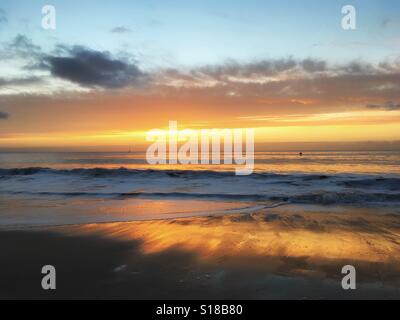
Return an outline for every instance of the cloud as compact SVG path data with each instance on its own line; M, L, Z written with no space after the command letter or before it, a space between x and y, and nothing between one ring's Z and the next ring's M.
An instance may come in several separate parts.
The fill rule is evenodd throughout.
M43 61L46 68L48 68L53 76L79 84L86 87L120 88L141 83L146 77L144 73L140 70L138 66L133 63L113 58L109 52L102 52L79 46L75 46L71 48L59 46L59 51L63 55L50 56L46 57Z
M127 27L123 26L119 26L117 27L113 27L115 28L111 29L111 33L123 34L124 33L130 33L131 31L131 29Z
M297 60L290 57L289 58L260 60L247 63L240 63L234 60L230 60L223 64L219 65L203 66L188 70L179 70L175 69L163 70L159 75L159 82L172 86L179 87L214 87L218 86L225 87L230 85L247 84L264 84L270 82L278 82L290 79L297 79L300 77L308 77L312 75L316 76L327 71L327 64L324 60L313 59Z
M376 65L360 62L352 62L342 65L329 65L326 61L315 59L296 60L292 58L282 59L265 60L248 63L239 63L231 61L221 65L201 67L189 70L181 70L173 69L161 71L157 78L158 83L172 87L195 88L203 88L218 87L233 90L247 86L247 92L251 93L252 89L259 89L258 94L267 93L271 87L273 95L279 92L286 94L296 91L305 94L309 93L313 95L331 91L338 95L348 91L348 87L357 91L388 93L399 89L400 65L399 61L387 61ZM392 98L385 98L392 101Z
M139 68L131 55L126 55L122 58L114 58L111 53L93 50L89 48L78 46L57 45L53 51L49 53L44 52L41 47L35 44L32 39L22 34L18 34L15 38L4 44L0 51L0 59L8 60L19 59L25 64L19 69L25 72L25 76L14 77L10 73L10 78L0 77L0 86L22 86L45 81L49 76L56 80L66 80L85 89L104 88L114 89L143 84L148 81L148 76L143 72ZM47 76L43 72L49 73Z
M11 116L7 113L3 112L0 111L0 120L5 120L9 118Z
M27 62L23 69L27 73L22 77L13 76L0 78L0 87L13 86L27 86L41 81L54 86L56 82L66 83L58 80L66 80L74 92L78 89L93 91L97 89L140 88L140 94L152 96L161 96L196 100L205 104L212 99L218 100L221 105L237 103L239 108L248 104L256 108L296 108L309 109L319 107L329 109L362 108L366 106L377 109L390 110L398 108L395 102L378 105L368 105L372 101L400 101L400 58L374 63L356 61L335 65L319 58L297 59L292 57L256 60L245 63L232 60L220 64L200 66L191 68L161 69L146 73L139 68L138 64L132 56L118 57L109 52L95 50L87 47L59 45L50 53L46 53L29 38L23 35L17 35L7 46L9 55L16 54Z
M43 81L40 77L36 77L32 76L33 77L19 78L0 78L0 87L9 86L19 86L35 84L40 83Z
M360 61L337 65L333 65L323 60L314 59L300 60L290 58L286 59L270 60L248 63L231 62L221 65L183 70L174 69L161 71L158 75L152 76L160 92L171 97L176 96L194 100L206 105L213 99L218 100L221 108L230 107L234 104L240 107L244 106L260 114L266 113L293 112L310 112L317 110L322 113L332 111L345 111L351 109L359 110L372 101L400 101L400 65L398 60L388 60L381 63L372 64L364 63ZM386 109L394 106L387 104Z
M337 68L337 70L342 72L344 74L354 75L358 74L363 75L372 74L376 72L377 70L375 69L373 65L366 63L353 61Z
M7 49L9 51L13 54L25 58L36 58L41 56L42 54L41 47L34 44L32 40L27 37L27 36L19 34L14 38L12 42L8 44Z
M26 36L21 34L19 34L10 41L4 43L0 48L0 60L11 60L18 59L25 62L27 64L21 69L33 69L31 67L39 62L43 58L43 54L42 50L40 46L34 44L32 40Z
M370 64L361 62L351 62L343 65L329 66L327 62L323 60L310 58L302 60L298 60L291 58L285 58L283 59L275 59L263 60L247 63L239 63L235 61L229 61L225 64L210 66L204 66L185 71L172 69L163 71L161 75L166 81L173 85L178 84L184 84L184 87L190 87L192 83L194 87L225 86L232 84L236 84L240 83L255 84L281 83L292 80L303 80L306 82L313 79L322 79L356 76L361 76L378 75L388 73L395 73L400 71L400 64L392 63L382 63L378 66L374 66Z
M396 103L392 101L388 101L382 104L368 104L366 107L370 109L375 109L386 110L391 111L400 110L400 103Z
M300 63L304 70L308 72L317 72L326 71L327 67L327 62L322 60L310 59L305 59Z
M383 19L381 23L382 27L382 28L391 27L391 26L396 27L400 24L400 19L397 17L387 17Z
M3 9L0 9L0 23L6 23L8 21L6 13Z
M298 62L291 58L286 59L262 60L244 64L231 60L222 65L210 66L206 66L191 70L192 75L197 76L201 75L218 79L225 79L231 77L244 77L260 75L265 76L271 76L276 75L283 72L287 72L295 69L299 65Z

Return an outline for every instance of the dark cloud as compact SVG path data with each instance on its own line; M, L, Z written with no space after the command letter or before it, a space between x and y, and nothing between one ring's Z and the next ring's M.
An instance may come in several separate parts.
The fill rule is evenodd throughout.
M111 28L111 33L123 34L124 33L130 33L131 31L131 29L127 27L123 26L120 26L116 27L112 29Z
M400 110L400 103L396 103L392 101L388 101L382 104L368 104L366 107L370 109L376 109L392 111L396 110Z
M144 73L135 64L113 58L110 53L106 52L95 51L84 47L77 46L70 48L60 46L57 53L64 53L60 56L48 56L43 61L45 65L50 71L53 76L61 78L88 87L121 88L126 86L138 84L145 79Z
M7 113L3 112L0 111L0 120L5 120L9 118L11 116Z
M57 45L51 54L44 53L41 47L35 44L31 39L24 35L19 34L11 41L5 44L0 52L0 59L13 59L17 57L21 58L26 64L21 68L29 72L36 71L49 71L52 76L73 82L85 87L120 88L128 86L141 84L147 77L138 67L131 56L124 58L115 58L108 52L95 51L85 47L75 46ZM33 77L27 77L20 79L10 79L0 78L0 86L13 85L24 85L40 81L40 79Z

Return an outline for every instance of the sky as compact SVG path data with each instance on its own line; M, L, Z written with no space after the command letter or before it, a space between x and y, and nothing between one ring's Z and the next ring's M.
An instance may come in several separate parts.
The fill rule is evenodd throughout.
M167 128L169 121L178 121L180 128L256 128L256 141L261 143L392 141L400 140L400 2L396 0L329 1L297 0L266 1L256 0L239 1L235 0L156 0L72 1L4 0L0 3L0 148L96 146L113 146L144 142L146 132L155 128ZM51 31L42 27L42 7L51 4L56 10L56 29ZM342 29L343 5L352 5L356 10L356 30Z

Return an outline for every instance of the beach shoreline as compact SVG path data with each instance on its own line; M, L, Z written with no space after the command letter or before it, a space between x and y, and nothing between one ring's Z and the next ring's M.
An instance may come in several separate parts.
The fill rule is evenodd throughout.
M398 299L400 295L400 216L394 213L374 214L375 209L297 206L280 207L254 213L162 220L24 228L0 229L0 253L3 271L0 280L0 299L232 299ZM357 290L349 292L341 288L341 267L352 263L357 269ZM54 265L57 270L57 290L50 292L41 289L41 272L42 265Z

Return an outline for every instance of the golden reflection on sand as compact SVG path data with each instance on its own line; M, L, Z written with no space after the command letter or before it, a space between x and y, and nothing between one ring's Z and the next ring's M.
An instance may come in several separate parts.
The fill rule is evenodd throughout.
M352 210L348 212L315 212L297 211L287 207L270 210L266 213L212 217L189 218L166 221L159 221L103 224L77 226L72 229L72 233L96 234L115 239L140 241L143 254L153 254L172 249L177 249L196 254L199 260L212 261L224 258L274 257L297 258L305 258L316 263L320 261L361 261L371 263L389 263L400 267L400 217L396 215L381 215L363 210Z

